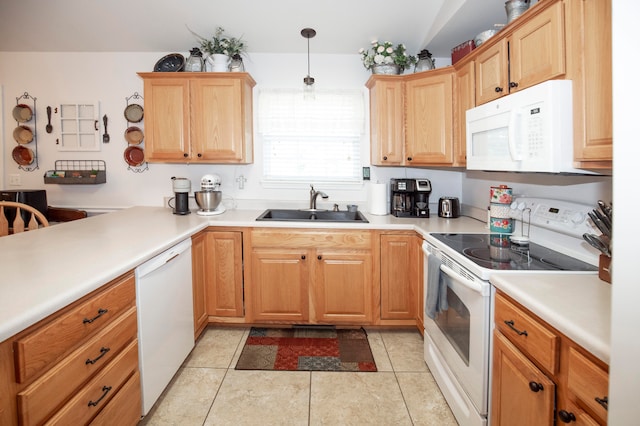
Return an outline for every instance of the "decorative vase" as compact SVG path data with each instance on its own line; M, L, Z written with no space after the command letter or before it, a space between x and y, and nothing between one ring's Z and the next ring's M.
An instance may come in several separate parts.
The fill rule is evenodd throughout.
M230 58L228 55L220 54L210 54L207 58L207 71L214 72L227 72L229 64Z
M507 14L508 21L507 24L511 22L517 18L523 13L528 10L530 4L530 0L509 0L505 2L505 7Z
M397 75L401 74L402 69L399 65L395 64L374 64L371 69L373 74Z

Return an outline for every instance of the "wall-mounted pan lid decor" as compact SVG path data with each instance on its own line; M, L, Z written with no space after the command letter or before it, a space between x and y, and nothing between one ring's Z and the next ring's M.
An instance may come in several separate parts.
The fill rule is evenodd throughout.
M132 145L137 145L142 142L144 138L144 134L142 130L138 127L134 126L131 126L125 130L125 138L128 143Z
M20 144L27 144L33 141L33 132L28 126L22 125L15 128L13 132L13 136L16 141Z
M12 156L14 160L18 165L25 166L30 165L34 160L34 155L32 150L28 148L21 145L19 145L14 148L12 152Z
M18 104L13 108L12 112L13 118L17 121L21 123L30 121L33 117L33 113L32 108L25 104Z
M155 64L154 68L154 72L175 72L182 71L185 64L185 60L184 56L178 53L173 53L163 57Z
M143 107L138 104L130 104L125 108L124 115L126 120L130 122L137 123L143 119L144 113Z
M136 167L142 165L144 162L144 153L142 149L137 146L130 146L125 149L124 156L125 161L131 166Z

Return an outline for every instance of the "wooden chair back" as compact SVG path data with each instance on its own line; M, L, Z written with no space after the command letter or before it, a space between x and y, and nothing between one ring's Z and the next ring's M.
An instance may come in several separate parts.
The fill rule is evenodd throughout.
M26 230L34 230L40 227L48 227L49 223L47 219L40 211L33 207L23 203L8 201L0 201L0 236L5 236L11 233L18 233L23 232ZM10 225L7 210L15 209L15 217ZM30 214L25 227L25 222L22 215L22 211L28 212Z

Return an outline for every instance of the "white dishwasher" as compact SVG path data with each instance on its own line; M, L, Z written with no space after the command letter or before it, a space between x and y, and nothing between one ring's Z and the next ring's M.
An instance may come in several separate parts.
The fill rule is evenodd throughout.
M191 240L186 239L141 265L135 270L136 281L139 353L139 364L141 377L142 399L142 416L146 415L179 368L194 346L194 331L192 285Z

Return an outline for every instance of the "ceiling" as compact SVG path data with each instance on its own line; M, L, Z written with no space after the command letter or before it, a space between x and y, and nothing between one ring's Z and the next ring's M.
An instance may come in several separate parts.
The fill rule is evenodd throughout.
M52 1L31 0L0 0L0 51L85 52L186 52L199 43L191 31L207 38L211 37L218 26L224 27L228 36L241 37L247 42L249 53L306 53L307 41L300 34L301 28L310 27L317 31L316 37L310 40L311 53L353 54L376 39L405 44L409 52L415 53L426 47L437 57L448 57L453 47L495 24L505 24L506 16L503 0L323 0L309 3L296 0L61 0Z

